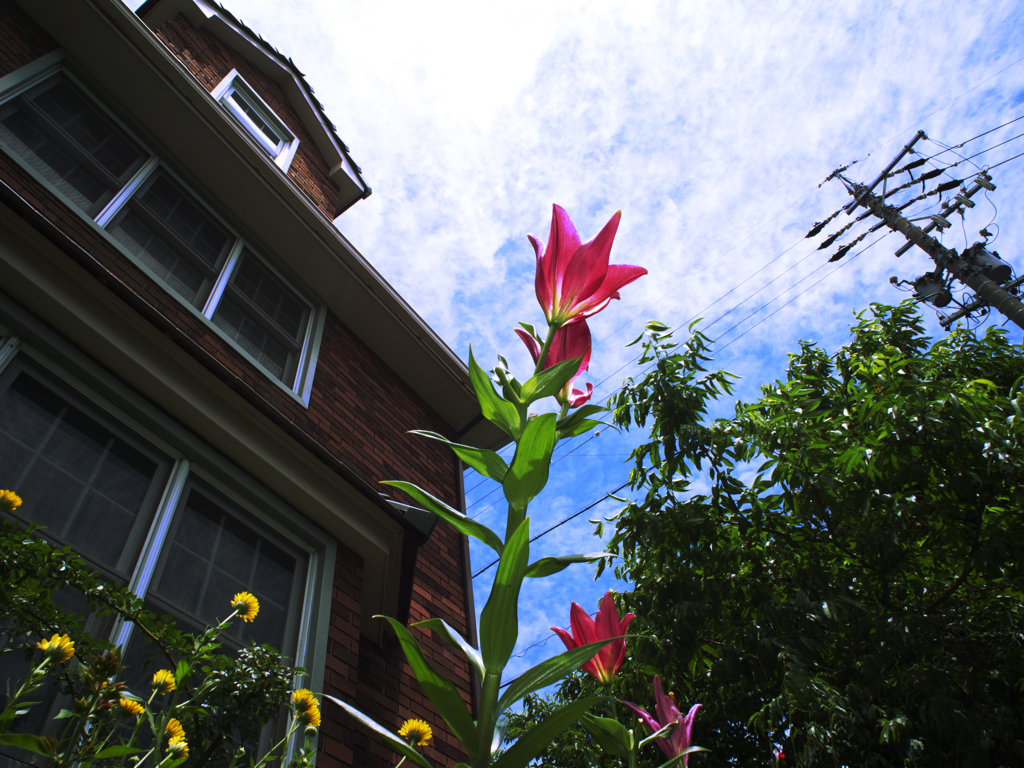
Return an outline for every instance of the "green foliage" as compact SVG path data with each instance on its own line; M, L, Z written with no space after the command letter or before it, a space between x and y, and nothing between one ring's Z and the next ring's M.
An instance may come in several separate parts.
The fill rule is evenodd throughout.
M1024 429L1019 400L1024 357L999 328L979 336L960 329L931 346L912 304L873 307L853 328L852 341L833 356L807 342L791 357L786 379L763 387L758 402L737 405L734 418L705 423L709 403L730 390L729 374L703 372L710 353L699 332L677 348L662 325L649 330L644 359L657 363L649 375L626 386L614 400L616 424L647 429L651 437L633 453L632 484L646 495L620 512L609 550L622 556L615 572L635 585L625 604L638 615L631 629L656 641L632 645L622 696L643 705L655 670L681 701L704 703L695 731L698 742L713 749L700 765L767 764L778 746L797 765L918 766L995 766L1024 764L1024 607ZM554 762L567 767L592 748L575 740Z
M8 520L0 533L0 610L9 642L4 652L13 653L20 646L26 659L33 660L31 673L19 689L9 680L6 706L0 717L0 743L50 757L53 766L87 765L101 760L103 765L122 765L127 757L141 765L172 766L180 763L163 754L164 728L172 716L181 722L188 739L188 767L235 763L257 742L262 728L280 714L289 697L295 675L300 672L270 646L248 647L231 656L218 652L217 636L234 617L229 595L224 595L225 621L195 637L178 631L169 617L158 618L143 608L143 602L123 586L106 582L68 549L60 550ZM161 666L172 671L176 690L158 702L135 699L145 712L137 718L124 712L117 702L123 697L134 698L117 679L124 671L118 649L85 633L80 616L60 608L54 597L60 593L82 595L95 616L113 615L131 623L150 643ZM69 707L57 716L65 722L57 738L6 732L17 723L16 717L38 703L25 700L31 694L51 679L58 694L69 697ZM35 639L67 634L74 644L74 657L56 665L37 657ZM314 753L308 733L305 746L300 746L300 762ZM293 718L292 733L303 725Z

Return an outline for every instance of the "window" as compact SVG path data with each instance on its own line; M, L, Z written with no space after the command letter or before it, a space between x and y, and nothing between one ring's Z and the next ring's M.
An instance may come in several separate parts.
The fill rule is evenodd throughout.
M0 369L0 488L17 489L25 503L10 516L24 523L47 526L42 534L56 545L71 547L106 579L128 585L155 614L171 614L182 631L197 632L227 615L231 596L243 590L256 595L261 607L256 623L234 622L221 639L227 653L252 643L269 643L300 664L312 669L319 601L333 572L333 550L326 550L323 534L295 515L281 521L279 502L268 501L266 491L253 490L260 502L247 501L216 478L217 470L192 459L176 445L129 427L32 360L24 349ZM86 617L86 629L124 648L128 686L146 693L154 668L147 667L148 642L128 624L93 616L79 594L70 592L56 596L63 606ZM16 732L41 732L62 706L54 690L44 691L44 702L15 724ZM12 680L28 671L20 654L0 654L0 675ZM260 744L266 748L276 726L268 726ZM233 485L251 482L238 473ZM258 508L273 503L279 512ZM168 435L181 432L169 425Z
M224 220L114 118L98 105L59 64L32 73L33 64L0 80L8 96L0 106L0 147L104 232L129 257L286 390L308 405L325 311L289 282ZM220 86L219 100L260 138L261 145L279 159L293 151L298 141L235 73Z
M232 70L212 92L213 97L219 101L233 118L238 122L263 150L269 154L283 171L287 171L297 149L299 142L272 110L253 90L242 78L236 70Z

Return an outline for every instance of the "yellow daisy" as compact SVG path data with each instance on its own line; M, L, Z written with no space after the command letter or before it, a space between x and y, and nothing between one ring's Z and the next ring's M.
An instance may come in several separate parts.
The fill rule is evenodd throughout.
M184 740L185 736L183 728L178 720L171 717L165 727L165 733L169 738L170 742L176 739Z
M417 719L411 719L404 722L397 734L410 745L414 747L426 745L428 741L432 738L432 731L429 725L424 721Z
M43 651L45 660L58 663L68 661L75 653L74 643L67 634L61 635L54 634L50 640L43 639L36 644Z
M317 700L312 692L307 689L299 689L293 693L292 702L297 718L301 725L319 728L321 724L321 716Z
M22 499L15 493L8 490L0 490L0 511L13 511L22 505Z
M167 748L167 754L170 759L175 760L183 760L188 758L189 754L188 745L183 736L177 736L169 740Z
M174 673L169 670L164 669L156 672L153 677L152 682L152 687L158 692L163 695L175 690L175 684Z
M240 618L247 622L253 621L258 613L259 609L259 604L257 598L249 592L240 592L235 595L231 602L231 607Z
M139 701L125 697L121 697L118 702L120 706L123 716L140 715L144 713L144 707Z

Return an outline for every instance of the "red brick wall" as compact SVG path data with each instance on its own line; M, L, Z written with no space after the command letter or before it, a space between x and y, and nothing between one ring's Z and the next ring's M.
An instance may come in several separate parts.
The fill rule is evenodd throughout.
M301 142L287 173L311 200L329 219L333 219L338 196L338 189L329 178L330 169L278 83L250 64L240 55L207 30L195 28L180 14L162 24L155 33L203 85L208 91L212 91L232 69L236 69L246 81L296 136Z
M5 76L45 54L57 48L58 44L28 16L17 4L8 0L0 3L0 76Z
M124 283L305 432L372 485L384 479L408 479L455 506L458 494L458 467L452 455L436 442L408 436L405 431L416 428L452 435L443 421L331 312L327 317L309 409L302 407L224 341L220 336L152 281L102 235L22 169L20 165L0 151L0 178ZM395 731L404 719L415 717L431 722L436 736L426 751L429 758L443 765L466 759L413 678L395 642L380 647L360 633L363 564L358 556L340 544L334 584L325 685L326 691L356 705ZM420 552L415 572L410 621L439 616L468 635L462 538L442 521ZM341 765L390 766L396 757L375 738L355 728L354 722L329 703L325 704L319 764L330 768ZM11 0L0 0L0 67L5 75L57 47ZM469 704L470 668L461 656L426 633L414 629L435 666L456 683Z

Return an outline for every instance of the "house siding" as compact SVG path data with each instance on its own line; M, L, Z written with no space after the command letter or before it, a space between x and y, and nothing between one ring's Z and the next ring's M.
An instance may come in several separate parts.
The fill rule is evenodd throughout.
M171 322L313 440L373 486L385 479L407 479L456 507L459 499L459 464L441 444L406 434L410 429L427 429L453 436L446 423L332 312L327 316L308 408L297 402L139 268L98 231L4 153L0 151L0 179L99 262L103 268ZM436 734L425 755L447 765L466 757L420 689L394 640L378 645L360 631L364 569L360 556L339 543L328 634L325 691L357 706L394 731L411 716L428 721ZM208 33L193 29L180 15L161 26L161 37L209 89L234 66L308 146L306 154L297 156L291 172L324 211L328 188L336 190L326 177L325 166L292 110L277 103L283 96L276 84L246 65ZM442 521L420 551L414 574L410 622L439 616L468 637L470 633L464 577L466 567L462 536ZM322 766L360 765L385 767L394 763L394 754L376 738L354 728L353 721L328 702L324 705L318 764ZM13 0L0 0L0 70L5 75L59 47ZM471 678L468 662L430 634L414 629L433 664L454 682L469 705Z

